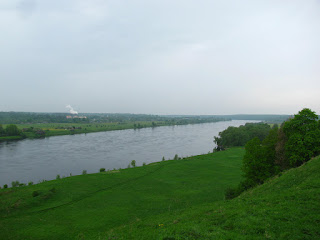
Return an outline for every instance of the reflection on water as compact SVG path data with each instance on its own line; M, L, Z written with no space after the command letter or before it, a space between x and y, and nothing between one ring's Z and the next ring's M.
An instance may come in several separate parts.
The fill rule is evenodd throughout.
M9 184L13 181L17 180L25 183L32 181L36 183L44 179L48 180L55 179L56 175L67 176L71 173L74 175L81 174L82 170L87 170L88 173L98 172L101 167L108 169L127 167L131 160L136 160L138 166L143 164L162 160L163 155L166 159L173 159L174 155L177 154L182 157L207 153L214 148L213 137L229 126L240 126L250 121L232 121L189 125L148 128L136 130L125 130L73 135L51 137L43 139L27 139L19 141L7 142L0 143L0 185Z

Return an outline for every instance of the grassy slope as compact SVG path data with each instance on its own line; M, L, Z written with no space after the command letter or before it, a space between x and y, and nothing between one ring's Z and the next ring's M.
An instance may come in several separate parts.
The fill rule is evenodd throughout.
M236 185L240 180L240 167L244 150L240 148L236 148L223 152L198 156L176 161L166 161L132 169L128 169L112 172L77 176L14 189L0 190L0 239L95 239L101 236L107 236L112 229L116 229L124 225L131 226L132 223L142 221L166 214L173 216L178 215L186 209L215 201L222 200L226 187ZM40 196L32 197L33 191L40 191Z
M138 168L122 170L120 172L93 174L68 178L13 190L0 190L0 239L168 239L320 239L320 159L319 157L298 168L289 170L281 176L273 178L265 184L243 194L237 198L229 201L222 201L225 186L236 185L240 178L240 168L243 149L231 149L224 152L193 157L185 160L162 162ZM34 198L30 196L35 189L43 192L40 196ZM49 194L52 187L57 188L55 193Z
M300 167L288 171L279 177L275 177L264 184L244 193L237 198L229 201L220 201L193 207L179 215L174 216L169 214L165 214L150 218L114 229L108 232L104 237L118 239L320 239L320 156Z

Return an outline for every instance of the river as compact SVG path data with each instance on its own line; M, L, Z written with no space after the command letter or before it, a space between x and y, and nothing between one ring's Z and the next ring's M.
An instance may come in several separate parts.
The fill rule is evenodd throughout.
M145 163L161 161L162 157L166 159L172 159L176 153L181 157L203 154L211 152L215 146L213 142L214 136L225 129L230 126L239 126L249 122L258 122L256 121L234 120L233 121L175 126L168 126L135 130L123 130L83 134L50 137L43 139L27 139L19 141L7 142L0 143L0 187L7 183L10 187L12 181L18 181L24 183L31 181L38 183L39 181L55 179L58 174L62 177L71 175L80 175L84 169L89 173L99 172L99 168L111 169L126 168L132 160L136 160L137 167Z

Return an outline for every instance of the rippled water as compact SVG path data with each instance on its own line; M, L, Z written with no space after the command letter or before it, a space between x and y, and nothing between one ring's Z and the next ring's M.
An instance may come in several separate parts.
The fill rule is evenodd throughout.
M242 121L236 120L232 121L189 125L148 128L137 130L126 130L51 137L43 139L27 139L20 141L0 143L0 185L7 184L11 185L12 181L26 182L32 181L36 183L44 179L48 180L55 179L56 175L65 176L82 174L82 170L87 170L88 173L98 172L101 167L108 169L119 168L123 168L127 167L131 160L136 160L138 166L147 163L160 161L163 156L167 159L172 159L176 153L181 157L203 154L213 150L214 146L213 137L229 126L239 126L251 121Z

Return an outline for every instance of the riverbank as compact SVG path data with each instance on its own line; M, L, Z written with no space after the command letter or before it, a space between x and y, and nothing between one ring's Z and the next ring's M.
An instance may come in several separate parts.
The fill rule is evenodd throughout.
M153 121L123 122L101 123L41 123L19 124L15 125L21 130L24 137L17 138L17 139L30 138L30 139L47 137L54 136L70 135L87 133L102 132L118 130L134 129L136 130L144 128L152 128L164 126L174 126L194 124L207 123L219 122L228 120L221 119L219 120L198 122L194 121L183 121L179 122L161 121ZM7 125L3 125L4 127Z
M8 141L21 140L25 138L22 136L7 136L5 137L0 137L0 142L3 141Z
M290 170L243 194L234 200L224 201L224 193L227 188L237 185L241 178L241 164L245 149L233 148L225 151L196 156L179 160L162 161L139 167L64 178L30 186L0 190L0 239L148 239L260 239L264 238L277 239L316 239L319 234L318 226L314 223L319 220L320 209L318 205L320 170L320 161L319 157L298 168Z

